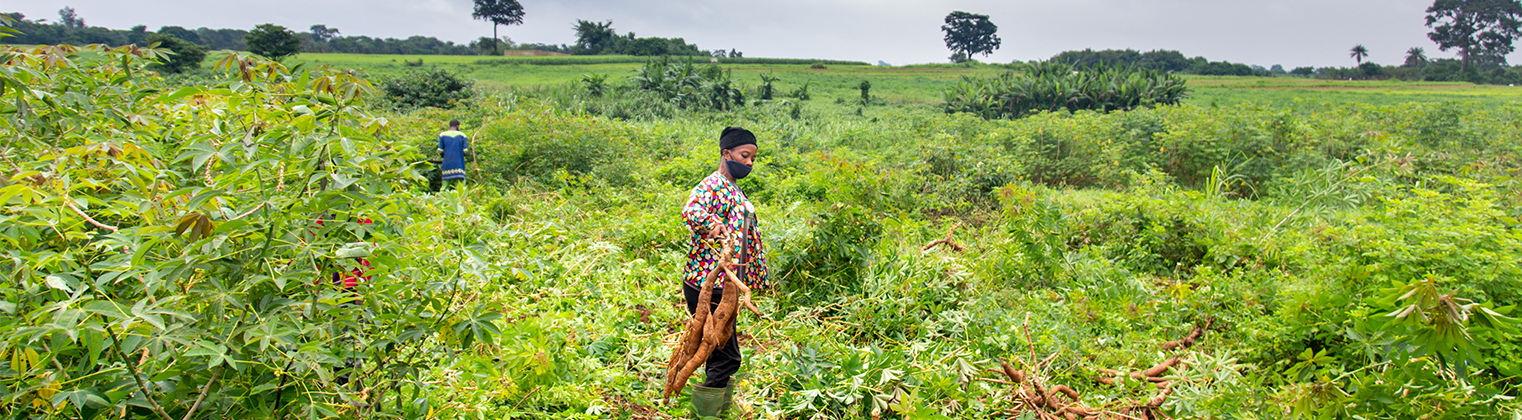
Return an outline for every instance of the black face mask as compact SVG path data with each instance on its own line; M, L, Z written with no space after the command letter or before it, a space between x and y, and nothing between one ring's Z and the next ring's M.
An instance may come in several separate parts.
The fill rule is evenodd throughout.
M726 159L725 162L726 168L729 174L733 179L738 180L745 178L752 171L752 167L736 161Z

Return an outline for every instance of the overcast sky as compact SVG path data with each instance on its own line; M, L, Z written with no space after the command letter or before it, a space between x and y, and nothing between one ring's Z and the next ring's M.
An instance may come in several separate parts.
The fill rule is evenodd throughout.
M524 25L499 28L499 33L519 42L574 44L575 20L611 21L618 33L635 32L637 36L682 37L704 49L736 49L751 57L823 58L901 64L943 62L949 54L939 29L946 14L957 10L990 15L1004 43L992 56L975 58L987 62L1044 59L1064 50L1090 48L1175 49L1189 56L1268 66L1352 66L1347 50L1359 43L1371 50L1370 61L1398 65L1409 47L1424 47L1429 57L1452 57L1427 39L1423 13L1432 0L958 0L936 1L874 0L553 0L521 0L527 12ZM315 23L340 29L342 34L401 38L419 34L461 43L491 34L491 24L470 19L471 0L263 0L259 1L175 0L23 0L3 7L56 22L58 9L71 5L89 25L121 29L144 23L152 30L164 25L247 29L262 23L276 23L302 32Z

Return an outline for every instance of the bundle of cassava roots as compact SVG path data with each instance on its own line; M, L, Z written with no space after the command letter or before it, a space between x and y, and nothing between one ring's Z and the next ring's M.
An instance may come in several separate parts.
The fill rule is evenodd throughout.
M1095 380L1102 385L1117 386L1127 377L1156 387L1156 394L1144 401L1120 401L1101 407L1085 406L1080 399L1080 393L1067 385L1053 385L1046 382L1044 372L1058 354L1054 354L1034 364L1026 362L1036 360L1034 345L1032 341L1030 359L1014 356L1023 369L1017 369L1008 362L1002 362L998 372L1008 378L1008 384L1017 388L1013 397L1017 404L1014 414L1034 413L1038 419L1048 420L1063 419L1069 420L1086 419L1153 419L1166 418L1159 409L1172 393L1172 382L1163 377L1171 370L1181 370L1189 364L1182 358L1173 357L1150 368L1129 373L1100 368L1100 374ZM1197 327L1183 339L1164 343L1160 346L1165 350L1183 349L1192 346L1210 327L1212 320L1206 320L1205 325ZM1024 327L1029 342L1028 318Z
M715 350L723 349L735 331L735 322L739 306L743 305L758 317L762 316L759 310L751 301L751 292L748 286L737 277L735 269L741 266L730 263L739 250L740 238L735 232L727 231L714 245L719 248L718 266L710 272L704 280L695 311L686 323L685 333L668 361L663 397L668 404L671 398L680 394L685 388L689 379L698 367L702 366ZM720 280L725 281L718 307L710 311L715 283Z

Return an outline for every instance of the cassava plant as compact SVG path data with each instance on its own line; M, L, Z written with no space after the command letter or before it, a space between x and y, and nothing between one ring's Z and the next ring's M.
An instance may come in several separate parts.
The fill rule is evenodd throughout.
M95 46L10 49L0 67L4 112L0 112L1 155L31 157L8 162L0 198L5 281L0 287L0 352L9 362L0 372L0 411L9 417L140 418L311 417L405 415L413 405L402 393L423 385L416 379L452 350L494 340L496 312L468 305L450 263L435 265L394 243L407 227L408 202L396 199L416 157L404 141L384 140L388 122L365 111L376 90L351 73L323 68L297 70L253 56L227 53L216 66L223 78L214 86L172 87L144 68L163 51Z

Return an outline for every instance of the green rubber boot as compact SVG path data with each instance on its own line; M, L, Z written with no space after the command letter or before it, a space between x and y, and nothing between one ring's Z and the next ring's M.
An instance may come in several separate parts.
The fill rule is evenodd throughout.
M719 417L727 417L732 405L735 385L733 380L728 385L724 390L724 394L721 407L719 411Z
M718 419L722 414L721 410L725 407L727 401L725 388L710 388L697 385L693 385L691 396L691 401L693 405L693 413L701 420L711 420Z

